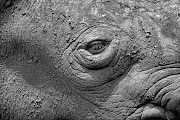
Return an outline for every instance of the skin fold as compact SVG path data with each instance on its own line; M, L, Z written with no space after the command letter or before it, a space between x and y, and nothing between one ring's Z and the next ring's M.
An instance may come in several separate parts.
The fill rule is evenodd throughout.
M180 19L179 0L105 0L21 0L1 0L0 3L0 120L100 120L180 120Z

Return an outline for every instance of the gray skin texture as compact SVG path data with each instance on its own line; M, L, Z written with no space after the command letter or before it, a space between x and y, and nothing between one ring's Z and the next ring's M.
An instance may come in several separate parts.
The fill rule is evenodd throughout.
M0 3L0 103L0 119L5 120L180 120L180 18L180 4L178 0L79 0L1 0Z

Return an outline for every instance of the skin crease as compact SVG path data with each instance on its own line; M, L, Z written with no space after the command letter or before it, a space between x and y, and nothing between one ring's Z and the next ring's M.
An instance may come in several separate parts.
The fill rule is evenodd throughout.
M1 75L0 82L0 119L5 120L22 120L26 119L35 120L40 119L47 120L128 120L167 119L172 120L180 118L180 99L179 94L180 56L179 48L180 32L179 23L180 19L178 15L179 1L174 0L149 1L137 1L129 0L125 1L117 0L108 1L104 0L88 0L84 1L78 0L29 0L23 1L19 0L13 1L3 0L0 4L1 13L0 16L0 52L1 58L0 71ZM93 40L105 40L109 43L107 47L104 51L94 55L87 51L87 47Z

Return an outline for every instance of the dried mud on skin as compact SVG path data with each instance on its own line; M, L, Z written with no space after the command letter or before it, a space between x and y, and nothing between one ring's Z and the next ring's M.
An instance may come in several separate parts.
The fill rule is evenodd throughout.
M80 35L79 31L82 31L95 23L97 24L102 23L109 25L119 25L128 19L134 19L132 24L127 29L129 36L135 44L131 44L128 49L130 54L134 60L131 64L135 62L143 60L142 65L146 69L153 67L151 63L158 63L153 65L156 66L180 61L179 57L179 47L180 33L180 0L113 0L109 1L105 0L100 1L92 0L58 0L28 0L24 1L16 0L0 0L0 59L4 64L0 65L1 74L0 85L0 119L4 120L9 119L57 119L62 120L71 119L96 119L105 119L112 116L104 115L102 111L95 111L97 104L92 103L81 97L69 86L68 86L64 80L69 80L62 71L57 71L61 66L63 50L75 41L72 37L76 37ZM177 55L173 59L169 53L165 56L162 55L166 49L173 49ZM166 42L173 40L172 46L166 46ZM163 43L158 41L159 38L165 39ZM141 36L145 38L142 43L142 41ZM107 98L101 98L102 101ZM139 26L136 26L137 22ZM112 117L111 119L116 119Z

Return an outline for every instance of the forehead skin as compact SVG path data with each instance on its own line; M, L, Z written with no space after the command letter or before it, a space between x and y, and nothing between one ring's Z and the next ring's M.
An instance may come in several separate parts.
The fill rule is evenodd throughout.
M179 51L179 48L177 46L179 35L177 35L179 28L174 26L179 26L179 18L177 18L178 10L177 1L161 1L156 3L152 2L145 2L147 1L138 2L130 0L126 1L119 1L115 0L111 1L100 1L88 0L84 1L78 0L61 1L57 0L52 1L40 0L33 0L29 1L21 1L11 2L14 4L10 8L6 8L7 12L1 15L2 22L1 23L1 31L4 31L3 35L7 35L6 32L8 33L8 37L15 38L19 40L23 39L23 41L41 45L48 46L48 50L57 57L61 55L63 51L61 46L65 46L69 44L69 37L73 34L79 31L83 28L89 27L95 24L99 24L104 23L113 26L119 27L125 29L131 38L133 38L132 41L138 44L143 49L148 47L146 46L150 46L150 49L145 50L146 57L147 55L152 57L151 53L165 56L166 61L172 62L175 57L176 61L178 56L172 57L172 55L177 53L174 51ZM152 38L150 43L144 42L141 38L145 33L151 33ZM171 53L167 51L172 48L175 48L175 50L171 50ZM172 26L170 30L166 30L168 26ZM163 58L157 58L157 62ZM175 45L171 39L174 39ZM155 46L154 50L151 49ZM151 62L149 61L144 64ZM6 15L10 14L10 16ZM146 60L150 60L149 58ZM152 61L156 60L156 58Z

